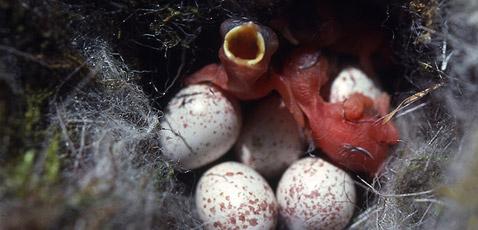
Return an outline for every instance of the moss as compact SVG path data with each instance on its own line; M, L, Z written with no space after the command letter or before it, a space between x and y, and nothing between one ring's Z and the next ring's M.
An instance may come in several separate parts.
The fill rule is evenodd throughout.
M415 45L422 44L427 44L431 42L433 34L435 30L434 26L437 22L436 18L438 14L439 8L440 7L437 0L413 0L409 2L409 9L417 15L420 16L416 18L419 25L426 29L419 29L419 33L414 41Z
M9 102L5 101L4 102L0 96L0 123L2 127L0 134L0 143L6 147L2 152L1 160L6 162L11 159L17 159L22 157L26 152L35 151L42 148L42 144L45 140L47 132L47 121L46 111L49 97L53 91L48 89L39 89L35 90L31 89L27 89L24 94L17 95L11 94L4 98L7 100L15 100Z
M17 162L11 162L12 164L4 173L5 183L3 189L9 195L21 198L25 198L32 195L48 199L52 190L53 190L59 179L60 171L60 161L58 157L60 144L60 135L56 134L53 138L51 138L48 146L42 155L37 150L31 149L27 150ZM40 158L43 154L45 156L44 160Z
M428 153L419 154L416 158L410 160L410 161L405 167L401 169L394 180L395 182L394 193L399 194L410 194L435 189L439 184L442 178L442 167L448 159L440 157L437 155L433 156ZM415 213L408 218L409 223L420 223L425 215L429 216L438 214L429 211L429 207L430 203L424 202L416 202L416 198L424 198L417 196L406 196L402 197L396 197L397 206L402 213Z
M4 117L6 125L1 137L11 143L6 145L11 146L6 154L9 156L4 159L7 163L1 172L1 175L5 182L1 188L7 197L26 198L30 196L43 197L48 197L53 185L58 181L60 170L60 161L58 157L60 146L60 136L58 132L53 132L52 136L47 136L50 132L46 123L46 115L45 111L49 96L52 94L52 90L44 89L35 90L28 88L23 95L12 95L16 100L18 106L14 107L16 111L7 111L10 117ZM47 142L47 147L43 148L43 142ZM19 116L22 112L24 116Z
M34 132L35 130L35 126L38 125L44 115L42 108L44 107L48 97L52 95L52 90L43 89L38 91L27 90L25 95L26 103L26 109L23 122L23 131L26 136L36 136Z
M444 162L436 157L434 159L430 159L431 156L427 154L421 154L421 156L415 159L411 159L405 170L401 171L402 173L398 175L397 180L405 183L398 183L395 191L402 193L411 193L416 192L424 188L432 188L437 185L441 178L441 166Z
M60 141L60 136L58 132L54 137L50 139L50 143L47 149L46 150L45 173L44 179L47 184L54 184L58 180L60 171L60 161L59 157Z
M1 72L6 75L0 81L0 123L2 127L0 131L0 159L2 164L15 164L7 162L11 160L19 161L26 152L33 151L37 152L43 147L43 143L49 141L47 136L48 118L48 102L51 95L55 92L60 81L78 66L79 59L64 45L72 42L70 27L64 25L70 17L60 11L60 5L49 2L34 3L23 1L0 0L0 36L2 40L0 44L0 60L2 60Z
M36 153L32 150L26 152L21 160L7 173L6 177L5 190L7 190L7 193L14 193L18 197L24 197L28 193L27 188L31 179L31 175L33 168L35 154Z
M172 165L163 165L163 167L158 168L154 176L154 183L158 189L159 190L164 190L164 185L168 183L170 183L170 181L175 179L175 173L174 169Z
M149 25L149 27L152 32L153 37L162 43L162 49L167 50L173 48L179 45L183 47L189 47L189 45L198 35L201 31L201 27L197 23L202 16L197 6L191 5L183 6L171 4L173 5L167 5L157 10L157 17Z

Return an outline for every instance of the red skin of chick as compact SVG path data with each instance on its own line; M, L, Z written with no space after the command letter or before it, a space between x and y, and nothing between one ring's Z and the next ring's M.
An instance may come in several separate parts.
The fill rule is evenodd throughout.
M387 113L389 109L389 97L385 94L375 100L358 93L351 95L349 99L341 103L326 103L320 95L320 89L328 80L327 70L330 66L326 59L317 51L305 48L295 50L285 64L281 72L274 74L277 80L276 87L290 108L299 108L305 116L306 126L310 129L315 145L321 149L330 159L346 168L356 171L365 172L371 175L377 172L382 163L386 158L390 145L396 144L399 138L398 131L391 122L383 124L379 118ZM298 112L291 110L293 114Z
M269 28L252 22L230 19L223 22L220 29L224 40L227 33L232 29L236 27L241 27L242 33L234 39L229 40L234 51L231 50L237 57L244 58L243 56L252 56L245 59L251 59L258 50L255 45L249 46L258 39L253 34L260 33L264 42L265 49L261 60L253 65L249 65L238 63L233 59L228 58L222 45L218 53L221 64L211 64L204 67L200 70L190 76L186 80L187 84L207 81L213 83L223 89L232 94L237 98L243 100L257 99L265 96L274 88L270 81L268 72L270 61L272 56L278 48L278 40L276 34ZM238 39L243 39L251 43L244 42L244 43L237 42Z
M247 89L234 87L234 82L226 73L221 65L213 64L207 66L192 75L185 81L189 84L204 82L211 82L240 99L256 99L264 96L273 90L278 92L298 123L311 131L314 143L318 147L333 161L351 170L367 173L371 175L375 174L386 157L390 146L397 143L399 138L398 131L391 122L383 124L379 118L387 113L389 109L389 97L385 93L375 100L358 93L354 94L344 102L338 103L328 103L320 96L320 88L329 81L328 75L329 63L316 49L300 48L294 51L284 64L282 69L263 76Z
M270 75L267 74L258 79L251 82L245 82L237 78L233 75L228 75L224 69L223 65L217 64L209 64L198 71L194 73L185 79L185 84L195 84L203 82L208 82L212 83L222 89L228 93L241 100L251 100L261 98L265 96L271 92L274 88L274 86L271 82Z

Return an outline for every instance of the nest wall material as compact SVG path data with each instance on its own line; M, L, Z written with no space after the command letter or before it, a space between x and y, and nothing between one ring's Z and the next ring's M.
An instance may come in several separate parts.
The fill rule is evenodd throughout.
M33 228L99 228L182 229L201 228L201 222L194 212L191 190L180 177L196 176L187 172L175 172L173 163L161 158L158 133L162 107L180 86L179 78L205 64L216 61L216 47L220 40L215 36L219 23L227 17L246 17L261 21L283 10L290 1L177 1L123 0L90 2L86 1L23 1L0 0L0 229ZM396 102L411 102L397 110L394 118L403 140L391 155L380 174L370 183L356 176L357 185L364 191L364 201L349 227L353 229L401 229L406 228L457 229L478 227L478 198L473 198L477 191L478 168L476 140L478 136L475 118L478 111L477 97L478 3L472 0L443 1L433 0L390 1L381 3L393 24L394 42L401 67L399 71L407 83L392 95Z

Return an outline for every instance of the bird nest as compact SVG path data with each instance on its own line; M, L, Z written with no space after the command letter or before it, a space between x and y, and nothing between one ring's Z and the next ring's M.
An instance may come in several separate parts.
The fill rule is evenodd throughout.
M273 0L269 1L186 1L116 0L95 2L62 0L22 1L0 0L0 229L32 228L78 228L93 229L116 228L191 229L203 227L193 203L194 186L204 169L185 171L177 170L176 163L163 158L159 144L162 112L170 98L183 87L183 79L206 64L218 62L217 53L222 41L219 32L220 23L229 18L241 18L272 26L273 20L284 15L300 15L295 28L312 23L316 20L308 1ZM334 4L335 12L346 18L357 17L368 25L375 25L384 36L389 51L386 60L375 60L376 70L383 87L392 98L392 112L385 118L394 122L400 132L400 140L374 178L353 174L359 199L354 216L348 227L352 229L370 229L434 228L453 229L472 228L478 226L476 188L478 163L475 159L476 143L476 62L478 19L478 4L471 0L447 1L430 0L384 1L369 0L353 1L343 0ZM294 46L294 39L279 31L280 42ZM217 161L231 159L230 153Z

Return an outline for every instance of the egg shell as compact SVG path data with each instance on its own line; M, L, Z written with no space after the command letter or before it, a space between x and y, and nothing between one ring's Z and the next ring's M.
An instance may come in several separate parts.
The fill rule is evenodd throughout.
M259 101L247 115L244 120L244 125L239 138L234 148L239 161L251 167L257 171L262 175L268 178L278 176L291 164L295 161L304 153L306 146L302 133L299 127L283 102L278 96L273 95Z
M195 200L199 216L204 222L205 229L274 229L277 223L278 207L273 191L262 176L249 167L243 164L235 162L225 162L213 167L204 173L200 179L196 189Z
M278 185L277 192L277 198L279 206L280 218L287 225L288 229L342 229L346 226L353 214L355 205L356 195L353 180L347 173L331 164L319 158L313 158L309 157L300 160L291 165L283 175Z
M367 77L365 73L356 68L350 67L341 71L337 77L334 80L331 86L330 93L329 102L333 103L345 101L351 94L356 93L360 93L373 99L377 98L381 95L381 91L374 83L371 79Z
M227 98L222 92L212 85L204 84L190 85L180 90L168 104L166 110L165 116L161 120L160 142L163 155L168 159L179 162L182 167L186 169L192 169L200 167L209 163L217 159L227 152L233 145L239 136L241 125L241 113L237 102L230 98Z

